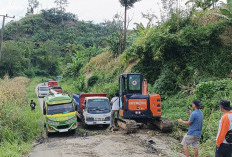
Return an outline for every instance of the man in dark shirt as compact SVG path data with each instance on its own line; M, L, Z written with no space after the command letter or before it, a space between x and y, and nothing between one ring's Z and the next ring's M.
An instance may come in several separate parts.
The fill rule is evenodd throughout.
M35 108L36 104L32 99L30 105L32 111L35 111Z
M196 100L198 99L194 100L192 106L194 109L194 111L192 113L189 109L188 113L190 114L190 117L188 121L184 121L181 119L177 120L182 124L189 125L189 129L187 133L184 137L181 143L183 146L184 151L186 155L186 157L189 157L189 153L188 146L191 145L194 149L194 157L197 157L198 155L198 145L201 135L202 131L203 119L203 115L200 109L201 105L201 104L200 100Z

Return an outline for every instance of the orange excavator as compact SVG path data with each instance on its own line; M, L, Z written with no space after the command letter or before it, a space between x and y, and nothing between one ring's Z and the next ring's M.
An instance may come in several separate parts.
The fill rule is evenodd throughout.
M173 123L167 119L161 117L161 98L159 94L148 94L148 89L147 80L143 78L142 74L138 73L131 73L129 74L121 74L119 78L119 94L120 112L121 118L116 118L115 121L116 126L117 126L125 130L129 133L134 132L138 129L144 126L145 124L154 125L160 129L161 131L166 132L171 131L173 127Z

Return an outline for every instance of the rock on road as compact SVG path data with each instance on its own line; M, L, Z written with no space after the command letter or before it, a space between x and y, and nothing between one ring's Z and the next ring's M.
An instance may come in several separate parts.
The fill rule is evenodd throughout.
M65 134L56 134L53 136L48 138L46 137L43 143L36 145L28 156L29 157L72 157L76 156L81 157L156 157L160 156L175 157L183 157L183 153L173 152L173 149L179 148L179 142L172 138L166 136L154 131L150 130L144 131L134 134L129 135L121 132L110 132L106 130L100 130L100 132L97 127L93 130L88 130L89 135L87 134L80 134L77 130L75 135ZM43 100L40 97L39 102L42 110ZM91 135L91 131L94 132L98 132L97 134Z

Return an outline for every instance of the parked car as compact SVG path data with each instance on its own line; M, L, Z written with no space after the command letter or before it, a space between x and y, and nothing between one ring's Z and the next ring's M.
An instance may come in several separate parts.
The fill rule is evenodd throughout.
M49 93L49 87L47 86L42 86L38 87L38 95L39 99L40 97L44 97L48 95Z

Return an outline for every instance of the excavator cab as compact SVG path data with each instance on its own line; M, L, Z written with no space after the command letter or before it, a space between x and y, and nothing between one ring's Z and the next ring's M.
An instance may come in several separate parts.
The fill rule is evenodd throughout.
M138 73L139 74L121 74L119 80L120 89L120 93L118 94L122 95L126 95L131 94L129 95L138 94L142 94L142 79L143 79L142 75Z
M119 86L120 108L120 113L123 118L131 119L132 118L136 118L134 119L140 118L138 119L145 118L152 118L153 115L150 109L149 96L148 94L144 95L143 94L143 78L142 74L138 73L133 73L128 74L121 74L119 80Z

